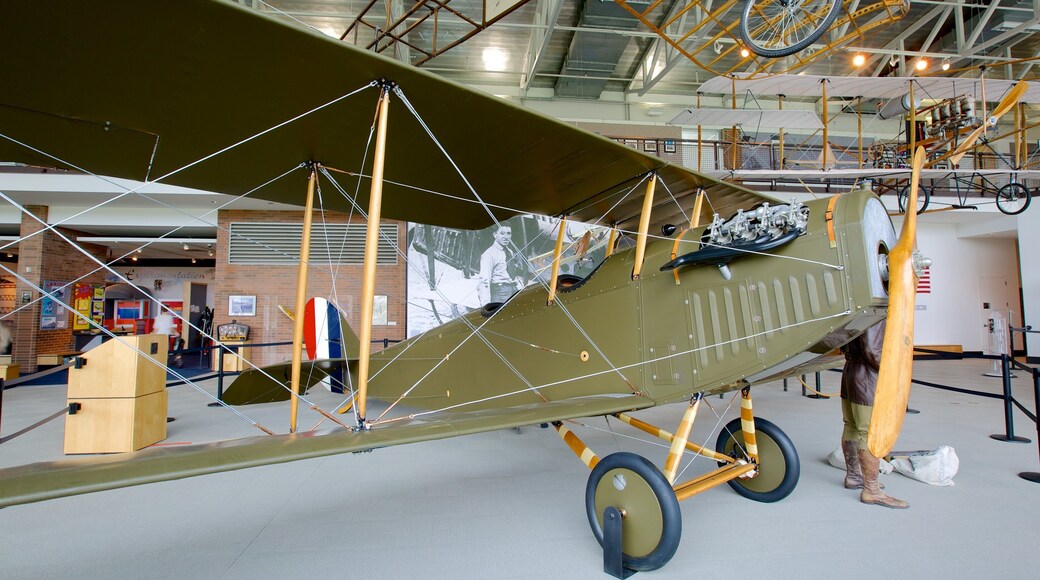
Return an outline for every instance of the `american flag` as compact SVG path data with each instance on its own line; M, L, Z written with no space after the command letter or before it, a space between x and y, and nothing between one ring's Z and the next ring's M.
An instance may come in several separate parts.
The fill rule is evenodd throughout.
M918 280L917 289L917 293L931 293L930 268L925 268L920 276Z

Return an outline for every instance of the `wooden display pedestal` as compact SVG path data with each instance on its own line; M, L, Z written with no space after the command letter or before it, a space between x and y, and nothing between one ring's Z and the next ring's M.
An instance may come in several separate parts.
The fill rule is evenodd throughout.
M219 353L223 358L223 370L226 372L242 372L252 367L246 362L250 359L251 353L251 348L247 346L248 341L225 341L218 344L229 346L238 346L237 352L238 356L228 352L223 349L214 349L213 353ZM214 355L212 367L214 371L218 370L218 358Z
M166 419L168 402L166 390L153 393L138 397L85 399L68 399L69 406L79 405L76 413L66 415L64 453L69 454L110 453L134 451L166 439Z
M69 413L66 417L64 450L66 454L127 452L137 450L166 438L167 395L165 388L168 336L153 334L121 337L107 342L77 357L77 365L69 370L68 397ZM158 360L158 364L144 355Z
M0 364L0 378L6 381L17 378L20 374L20 364Z

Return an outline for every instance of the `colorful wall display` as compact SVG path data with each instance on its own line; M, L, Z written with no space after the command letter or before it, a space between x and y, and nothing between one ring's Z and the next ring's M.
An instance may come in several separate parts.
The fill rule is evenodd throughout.
M72 327L74 331L85 331L102 326L104 311L104 285L98 284L76 284L74 288L72 306L75 312L70 315L72 319Z
M40 325L40 330L51 330L67 328L68 319L65 314L65 305L67 301L67 292L66 283L55 281L45 281L43 287L45 294L41 300Z

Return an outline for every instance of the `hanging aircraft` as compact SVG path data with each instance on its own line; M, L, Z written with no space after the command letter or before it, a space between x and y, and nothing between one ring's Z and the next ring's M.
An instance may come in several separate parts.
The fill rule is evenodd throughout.
M358 341L346 340L344 358L303 362L304 316L294 316L293 362L242 373L240 389L276 388L291 391L290 432L216 443L34 464L0 471L0 506L328 455L548 422L591 470L585 506L593 533L606 550L618 550L626 568L648 570L664 565L678 548L682 525L677 502L727 482L738 493L759 501L778 501L793 491L799 476L798 453L777 425L752 415L752 385L834 364L828 354L887 315L889 319L882 375L888 390L879 393L870 451L884 456L896 438L909 387L915 286L915 220L908 214L899 241L881 201L866 190L802 204L787 204L704 175L399 63L223 0L188 0L172 3L62 1L0 4L0 46L11 82L0 94L0 159L192 187L306 206L307 232L318 178L327 167L351 174L358 192L324 201L327 208L365 208L369 220ZM605 225L634 234L634 248L611 254L591 275L560 288L555 267L547 288L532 287L381 352L369 352L379 216L455 227L482 228L522 211ZM639 455L619 452L599 459L564 423L571 418L611 415L672 445L663 471ZM322 433L296 433L296 407L304 389L345 365L354 424ZM739 390L742 416L722 428L714 450L687 440L703 396ZM640 421L633 412L668 403L687 404L675 434ZM676 481L679 463L686 452L710 458L719 468L689 481ZM307 263L301 263L295 313L305 309ZM288 178L271 178L297 166Z

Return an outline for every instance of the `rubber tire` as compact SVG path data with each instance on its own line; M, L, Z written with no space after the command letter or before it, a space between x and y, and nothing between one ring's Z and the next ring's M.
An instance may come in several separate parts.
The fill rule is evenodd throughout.
M996 194L996 203L998 210L1007 215L1017 215L1025 211L1029 206L1031 202L1031 194L1028 188L1024 185L1017 183L1008 183L1001 187ZM1018 197L1025 200L1020 207L1014 210L1006 209L1001 205L1001 198L1007 198L1010 203L1012 195L1011 191L1013 188L1021 191Z
M727 482L737 493L746 498L765 503L770 503L782 500L792 493L797 485L800 474L800 461L794 444L784 432L774 424L762 418L755 418L756 441L758 446L760 459L759 474L749 479L735 479ZM716 444L716 452L738 458L743 455L733 453L734 447L727 448L735 436L743 446L743 439L739 418L732 421L721 431ZM783 464L779 466L769 458L782 459Z
M645 571L658 569L666 564L674 556L680 541L682 529L682 518L677 499L671 486L661 472L647 459L637 454L626 452L617 452L603 458L592 471L587 483L585 498L587 514L592 532L602 547L604 533L600 518L607 505L597 507L596 502L597 491L601 485L613 486L612 481L604 481L605 476L617 469L629 471L626 475L639 477L649 488L658 503L662 520L660 540L652 550L641 556L631 556L623 553L623 566L632 570ZM626 509L628 514L623 523L623 531L630 531L625 522L630 523L639 515L636 506L614 505L620 509ZM633 488L634 481L625 489Z
M918 192L920 209L917 212L918 216L925 211L929 205L931 193L930 188L921 185ZM906 185L898 191L897 196L899 211L904 214L906 213L906 206L909 194L909 185Z
M747 25L747 19L753 7L757 2L753 0L746 0L740 19L739 30L742 41L751 52L759 56L767 58L777 58L792 55L808 47L825 33L836 19L842 5L842 0L833 0L830 9L821 24L805 38L791 46L775 49L760 47L752 41ZM777 3L775 0L770 3Z

